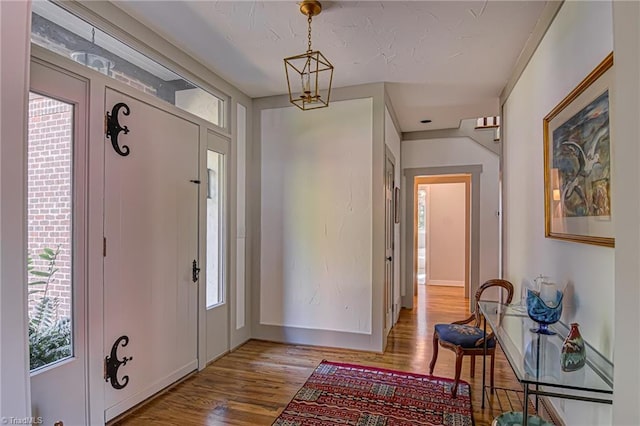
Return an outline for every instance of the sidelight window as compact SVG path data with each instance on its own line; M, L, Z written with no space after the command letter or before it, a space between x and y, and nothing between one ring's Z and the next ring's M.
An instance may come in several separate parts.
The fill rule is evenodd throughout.
M74 106L56 99L31 92L29 97L28 156L28 249L27 272L30 356L30 367L33 371L73 356L72 325L73 300L72 235L72 185Z
M207 309L224 302L224 274L225 270L224 263L225 209L225 155L212 150L207 150L207 242L206 289Z

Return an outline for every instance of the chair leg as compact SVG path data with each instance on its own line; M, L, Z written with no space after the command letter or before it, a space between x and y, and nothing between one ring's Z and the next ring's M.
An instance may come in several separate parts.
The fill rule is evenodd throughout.
M475 355L471 355L470 358L470 376L473 378L475 374L475 366L476 364L475 359Z
M437 359L438 356L439 342L438 334L434 331L433 340L433 352L432 359L429 366L429 375L432 375Z
M494 392L494 379L495 359L495 352L492 352L491 354L490 379L490 391L492 395Z
M456 398L457 394L458 386L461 373L463 357L463 352L459 351L461 352L456 352L456 365L455 378L454 385L452 389L452 398Z

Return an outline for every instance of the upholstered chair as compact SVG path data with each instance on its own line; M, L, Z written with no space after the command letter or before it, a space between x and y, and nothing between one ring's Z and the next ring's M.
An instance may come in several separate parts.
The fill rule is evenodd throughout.
M512 300L514 291L513 286L509 281L498 279L492 279L484 283L477 291L475 295L475 311L469 318L449 324L435 324L433 336L433 356L429 368L429 374L432 375L437 359L439 346L452 350L456 353L456 360L455 381L451 393L456 398L462 366L462 360L465 355L471 355L471 377L474 377L475 369L475 356L484 354L484 331L480 328L482 317L478 304L485 290L495 287L500 287L506 290L502 295L502 303L509 304ZM490 332L487 336L487 355L490 355L490 384L492 393L494 386L494 372L496 339L494 333Z

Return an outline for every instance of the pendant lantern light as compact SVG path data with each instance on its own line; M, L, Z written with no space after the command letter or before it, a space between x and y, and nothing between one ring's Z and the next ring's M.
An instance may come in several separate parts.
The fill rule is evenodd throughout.
M333 73L333 66L320 51L313 51L311 45L311 29L312 17L319 15L322 9L320 2L313 0L304 0L300 5L300 12L307 17L308 25L308 50L304 53L286 58L284 62L290 102L303 110L308 110L327 107L329 103Z

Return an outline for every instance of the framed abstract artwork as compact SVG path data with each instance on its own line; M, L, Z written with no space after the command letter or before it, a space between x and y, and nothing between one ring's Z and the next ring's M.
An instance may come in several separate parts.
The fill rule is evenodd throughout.
M570 93L543 119L544 151L545 236L551 238L614 247L614 226L611 211L611 171L612 165L610 131L610 90L612 79L613 53L611 53Z

